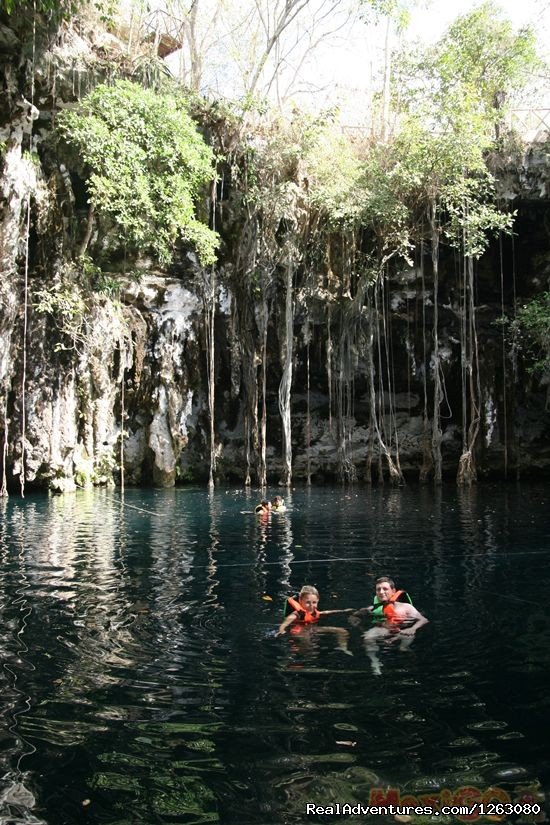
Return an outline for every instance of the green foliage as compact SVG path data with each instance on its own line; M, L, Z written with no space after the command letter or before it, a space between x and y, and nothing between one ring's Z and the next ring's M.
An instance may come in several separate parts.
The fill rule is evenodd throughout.
M81 256L77 262L63 268L61 281L55 282L52 286L36 291L34 309L40 314L50 316L60 339L53 349L57 352L75 350L79 351L93 344L93 335L89 322L97 305L109 305L118 319L120 316L120 306L118 300L120 285L116 279L105 273L88 256Z
M390 150L393 154L390 175L396 200L411 209L411 224L420 226L427 207L437 228L451 245L458 247L466 254L478 257L486 248L489 233L510 229L513 215L501 213L496 203L494 179L487 166L487 157L496 147L495 141L502 118L502 107L511 94L525 84L528 73L537 63L533 33L527 29L515 34L511 25L492 3L485 3L470 13L458 18L438 44L424 51L403 55L396 61L393 75L394 105L400 114L399 131Z
M419 118L411 118L405 121L394 148L397 159L397 175L401 194L417 215L428 205L431 209L436 223L450 244L462 249L465 254L478 258L487 246L488 233L509 229L513 216L500 211L495 199L494 180L485 162L485 151L489 144L485 131L479 128L479 119L475 116L457 121L452 128L433 131L423 126Z
M247 167L248 199L260 202L272 198L278 188L285 189L288 183L298 183L299 167L310 148L314 146L325 122L324 115L317 118L296 111L292 120L288 121L281 117L271 113L269 119L258 125L253 140L247 147Z
M533 372L545 374L550 374L550 292L547 291L533 299L522 307L517 314L517 322L527 338L530 354L533 361Z
M360 7L362 16L367 20L373 19L377 23L382 17L391 18L397 25L398 29L402 30L406 28L410 20L410 7L412 4L406 0L360 0Z
M485 2L474 10L458 18L451 26L437 48L435 55L435 66L439 75L441 98L468 94L485 113L494 115L500 110L511 93L525 85L527 72L532 71L540 62L537 57L534 31L529 27L523 28L516 34L509 20L504 18L499 7L492 2Z
M69 16L77 11L79 4L78 0L0 0L0 10L9 15L19 12L28 11L32 12L34 9L39 13L52 14L61 18Z
M301 242L305 233L309 216L305 159L308 151L315 143L327 116L314 117L294 111L292 120L286 120L279 115L272 114L269 118L262 118L256 126L252 139L247 135L241 144L239 162L233 168L233 184L239 191L250 226L255 228L241 233L241 249L248 243L247 253L254 261L254 265L247 270L247 275L258 287L266 273L273 274L282 261L292 254L297 260L303 249ZM257 233L260 238L257 244L251 240Z
M69 19L79 13L83 8L88 7L93 9L99 13L101 21L105 23L111 22L118 7L118 0L0 0L0 12L4 12L9 16L20 16L35 12L56 24Z
M513 215L501 213L496 204L493 178L486 166L484 152L487 141L471 121L464 122L447 131L433 131L418 117L403 118L400 133L389 144L353 143L328 131L317 143L307 156L310 201L323 215L333 229L365 228L371 232L371 253L380 261L397 254L408 260L412 246L427 232L426 217L428 209L432 210L436 223L449 243L462 249L466 254L478 257L486 248L489 232L509 229Z
M488 175L478 179L464 179L455 189L454 198L449 197L445 205L448 221L445 227L445 233L451 245L462 250L464 254L478 259L487 248L490 234L496 235L500 232L508 233L512 229L515 213L502 212L494 200L494 190L492 178Z
M90 202L100 215L110 218L121 231L126 241L140 250L152 249L163 264L171 260L176 242L181 239L195 247L202 265L214 263L219 236L195 218L195 209L203 189L214 177L214 158L211 150L202 139L188 113L183 99L173 93L156 93L128 81L119 81L112 86L100 85L83 100L76 111L65 111L59 115L57 128L62 139L84 163Z
M171 74L168 67L162 58L157 55L146 54L142 54L133 59L132 66L132 80L147 88L161 89L168 86L171 81Z
M329 128L319 138L309 151L307 158L310 202L325 215L333 228L348 228L358 225L364 210L364 194L360 188L364 172L360 158L350 142L342 135Z
M50 289L38 290L35 296L37 300L34 308L38 313L50 315L65 340L56 344L54 348L55 352L77 349L85 342L85 331L88 306L80 290L73 285L64 285L58 284Z
M112 298L116 298L120 290L120 284L117 279L103 272L100 266L94 263L88 256L84 255L78 259L78 265L81 271L79 282L88 289L96 293ZM137 274L134 280L138 280Z
M489 233L509 230L514 216L500 211L496 199L494 181L486 159L495 148L496 126L502 118L501 108L507 97L524 85L528 73L537 63L533 33L527 29L515 34L511 25L491 3L487 3L458 19L435 47L402 56L395 62L393 102L399 116L397 134L382 147L371 141L353 144L342 136L325 135L309 154L310 199L334 227L371 229L371 251L380 262L395 253L406 258L412 245L435 229L443 240L470 256L479 257L487 246ZM393 0L365 0L363 7L379 15L394 15L403 4Z
M399 110L418 115L432 124L433 128L450 128L465 121L471 121L477 134L487 133L491 139L495 136L494 127L502 121L503 111L513 100L513 96L526 86L530 75L541 63L536 52L535 34L528 26L515 34L511 23L503 17L501 10L491 2L486 2L474 10L457 18L440 41L433 47L424 50L399 55L395 62L392 79L394 103Z

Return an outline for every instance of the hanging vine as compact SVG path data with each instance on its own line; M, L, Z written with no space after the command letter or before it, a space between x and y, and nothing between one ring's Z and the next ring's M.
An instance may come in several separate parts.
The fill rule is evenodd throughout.
M422 463L419 476L419 481L424 484L428 481L433 469L433 463L431 447L431 432L428 401L428 383L427 332L426 309L426 289L424 255L424 241L421 239L420 246L421 297L422 309L422 375L423 409L422 446Z
M216 273L214 267L210 267L204 271L203 298L204 319L205 331L208 410L209 432L209 474L208 485L209 489L213 489L216 469L215 420L215 322L216 300Z
M441 405L443 400L442 377L439 344L439 228L437 224L437 207L433 201L429 208L429 221L431 233L431 253L433 284L433 323L432 334L433 338L432 365L434 387L433 396L432 423L432 435L431 439L432 457L434 469L434 483L439 486L442 482L442 463L441 444L442 440L441 417Z
M291 392L293 372L294 307L293 288L294 262L289 254L286 268L285 289L284 334L281 357L283 370L279 388L279 409L281 417L283 441L282 446L282 471L280 485L290 487L292 480L292 435L291 412Z
M470 255L466 255L464 261L464 300L463 305L464 331L463 383L467 390L469 398L469 410L463 402L463 415L468 416L463 419L464 438L462 455L460 457L457 478L458 483L464 485L470 485L477 479L474 452L480 426L480 399L481 391L479 373L478 345L476 324L473 259Z
M2 482L0 488L0 498L4 498L8 497L7 478L7 466L9 430L8 407L8 389L6 388L3 400L3 418L4 426L2 450Z

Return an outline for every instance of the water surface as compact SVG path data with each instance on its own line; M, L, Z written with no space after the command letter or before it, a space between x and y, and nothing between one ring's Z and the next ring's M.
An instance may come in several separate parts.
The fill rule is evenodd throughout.
M84 491L73 496L13 498L0 503L0 627L2 703L0 717L0 823L71 824L238 823L242 825L294 825L319 821L358 822L358 818L306 816L306 804L367 803L374 787L411 795L496 785L512 798L527 794L540 800L550 781L549 721L550 616L548 611L550 498L542 485L500 485L459 492L454 489L297 490L287 497L288 512L262 520L249 512L260 495L231 489L209 493L198 489L146 492ZM351 630L351 657L335 650L332 638L320 637L305 645L270 633L280 623L285 598L307 583L320 588L321 608L360 607L371 603L375 577L389 573L430 619L406 654L389 645L380 650L382 673L377 678L363 649L360 630ZM347 626L345 615L330 622Z

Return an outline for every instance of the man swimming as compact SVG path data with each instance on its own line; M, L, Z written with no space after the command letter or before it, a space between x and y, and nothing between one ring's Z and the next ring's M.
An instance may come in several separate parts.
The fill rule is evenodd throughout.
M370 614L376 625L364 633L363 638L365 649L370 660L375 674L380 676L381 668L377 653L377 644L384 641L391 642L397 642L400 650L406 650L411 644L418 629L428 623L428 619L421 614L412 604L407 594L403 591L398 591L392 579L386 576L377 579L375 583L375 602L370 606L354 612L348 621L355 625L359 624L360 615Z

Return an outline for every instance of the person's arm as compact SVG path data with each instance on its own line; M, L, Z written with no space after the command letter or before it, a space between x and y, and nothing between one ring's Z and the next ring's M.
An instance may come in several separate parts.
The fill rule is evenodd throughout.
M283 635L288 627L298 619L298 613L294 611L287 616L280 625L275 635L277 636Z
M418 629L428 623L429 620L425 617L417 610L412 607L409 613L409 618L413 618L415 621L411 626L404 628L400 631L400 635L415 635Z
M352 613L356 610L353 608L349 608L347 609L336 609L319 611L319 616L323 616L340 613Z
M361 622L361 617L367 614L371 614L374 606L367 606L369 607L362 608L355 611L351 615L348 620L349 623L354 626L359 626Z

